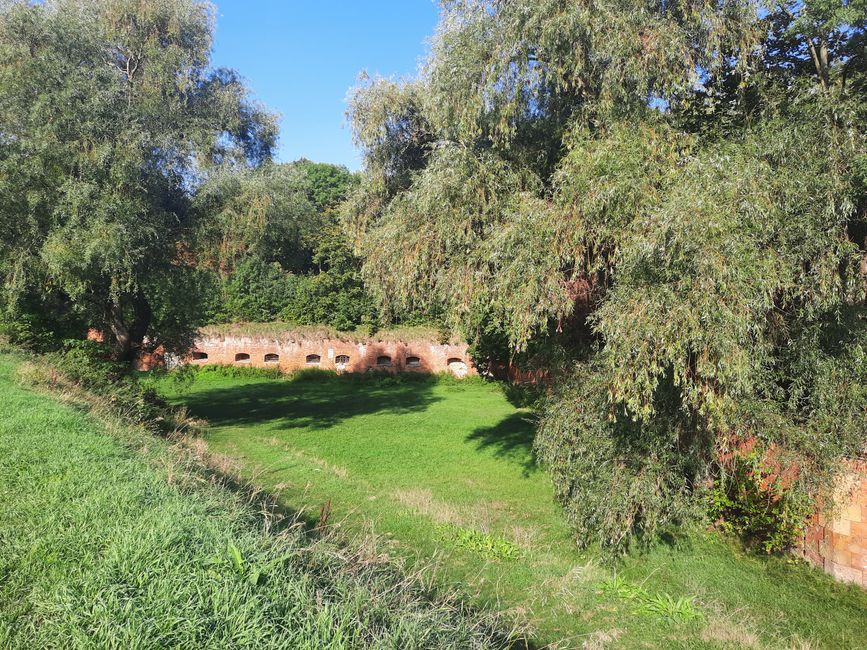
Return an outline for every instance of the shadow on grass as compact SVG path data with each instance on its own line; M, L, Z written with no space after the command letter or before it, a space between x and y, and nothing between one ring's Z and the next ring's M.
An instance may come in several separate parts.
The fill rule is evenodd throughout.
M402 414L423 411L442 398L432 395L437 378L399 379L388 377L348 376L334 376L324 377L309 375L291 379L238 385L231 387L192 392L183 396L183 401L194 415L207 419L214 426L240 426L261 424L267 422L284 429L308 428L315 430L328 429L347 419L362 415L378 413Z
M493 449L495 454L499 458L504 458L519 463L523 466L523 475L527 476L539 470L533 450L533 444L535 432L535 426L529 414L519 412L510 415L491 427L478 428L467 436L467 440L476 442L479 449Z

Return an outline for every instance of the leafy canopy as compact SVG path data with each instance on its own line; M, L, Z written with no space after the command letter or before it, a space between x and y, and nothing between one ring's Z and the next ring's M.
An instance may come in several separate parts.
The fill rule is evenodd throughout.
M192 0L55 0L39 4L12 0L0 5L0 256L0 273L7 310L16 311L25 297L59 294L91 325L106 328L119 357L130 357L148 335L151 343L183 348L195 325L195 314L182 287L194 282L184 250L197 224L191 209L191 191L208 169L218 165L243 167L267 161L276 137L275 119L249 99L248 91L233 71L209 67L213 18L212 5Z

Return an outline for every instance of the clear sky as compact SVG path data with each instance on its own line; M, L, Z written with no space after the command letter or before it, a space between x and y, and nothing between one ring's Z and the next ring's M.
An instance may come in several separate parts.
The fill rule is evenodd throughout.
M217 10L217 28L213 60L214 65L234 68L247 80L257 99L282 116L278 159L288 161L303 157L316 161L343 164L354 170L361 164L345 119L347 92L362 70L387 76L408 76L415 73L436 25L438 9L433 0L214 0Z

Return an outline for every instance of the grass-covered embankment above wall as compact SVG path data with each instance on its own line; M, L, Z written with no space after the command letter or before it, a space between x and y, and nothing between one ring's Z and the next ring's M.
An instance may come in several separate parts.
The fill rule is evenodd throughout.
M330 339L354 342L366 342L370 341L387 342L427 341L445 343L461 343L459 338L448 334L432 326L398 326L375 330L364 326L352 331L344 331L325 325L299 325L291 323L275 321L276 322L243 322L209 325L200 329L198 338L239 337L268 338L283 341Z
M15 381L23 359L0 352L0 648L87 647L142 648L148 647L323 648L484 648L505 646L501 636L455 601L439 597L422 587L422 582L377 559L374 550L351 550L304 534L297 527L279 526L259 512L262 504L218 484L176 446L119 421L98 420L78 407L74 389L60 397L33 391Z

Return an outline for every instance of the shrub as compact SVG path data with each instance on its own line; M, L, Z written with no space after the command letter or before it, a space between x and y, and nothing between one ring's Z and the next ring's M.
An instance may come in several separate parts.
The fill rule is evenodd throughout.
M540 424L535 444L538 459L550 470L556 494L576 532L578 546L584 547L596 544L616 552L625 551L633 538L642 543L652 540L657 533L668 525L700 519L701 512L694 493L704 491L708 474L707 460L713 451L707 437L695 431L693 422L677 406L675 388L669 384L659 389L656 401L660 416L650 422L635 421L608 403L606 383L599 373L579 366L573 378L562 385L546 399L541 409Z
M46 355L30 366L25 372L26 378L30 383L55 387L66 385L71 388L81 389L90 403L107 410L120 417L145 426L153 431L170 432L183 423L183 414L175 411L151 388L140 382L136 376L130 372L128 365L111 361L104 345L91 341L70 340L65 342L61 350Z

